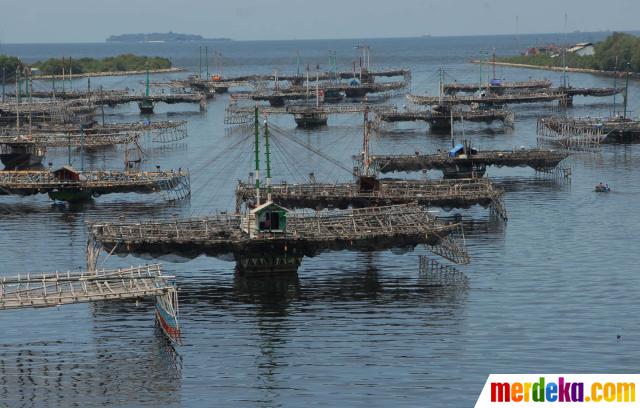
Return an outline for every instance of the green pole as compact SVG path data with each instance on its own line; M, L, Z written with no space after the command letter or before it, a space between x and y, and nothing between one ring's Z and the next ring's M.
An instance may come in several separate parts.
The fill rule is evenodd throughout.
M2 102L6 101L5 100L5 91L6 73L6 67L3 67L2 70Z
M199 46L199 76L197 77L201 78L202 76L202 46Z
M206 73L206 78L209 79L209 69L208 52L208 46L205 46L205 55Z
M483 59L482 54L481 52L480 56L479 73L479 92L482 88L482 57Z
M298 50L296 53L297 72L297 74L298 78L300 75L300 55Z
M613 86L614 90L613 101L613 112L612 116L615 117L616 113L616 98L617 78L617 57L616 59L616 66L614 70L614 81Z
M81 124L80 128L81 136L81 171L84 171L84 128Z
M260 139L259 130L259 112L257 104L255 107L254 116L255 138L255 181L256 191L257 205L260 205L259 196L260 187L259 170L259 165L260 161L259 156L259 137Z
M150 96L150 85L149 70L149 66L150 65L146 64L146 89L145 94L147 97Z
M271 176L270 153L269 136L268 123L265 119L265 127L264 131L265 143L265 149L266 171L266 176L267 188L268 200L272 199L271 198Z
M625 88L624 99L624 113L623 118L626 119L627 115L628 92L628 88L630 72L629 71L630 67L630 63L628 61L627 66L627 71Z

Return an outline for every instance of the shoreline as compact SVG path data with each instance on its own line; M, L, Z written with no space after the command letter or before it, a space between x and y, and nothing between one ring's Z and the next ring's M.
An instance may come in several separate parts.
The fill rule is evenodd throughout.
M504 62L489 62L474 60L470 63L477 64L483 63L484 64L517 68L534 69L551 71L560 72L564 71L562 67L534 65L528 64ZM586 73L596 75L611 77L620 76L618 77L624 76L625 72L617 71L618 72L579 68L567 68L566 71L576 73ZM630 78L640 79L640 73L630 72Z
M65 79L70 78L99 77L114 76L120 76L141 75L146 74L147 70L133 70L129 71L97 72L65 75ZM166 73L173 73L184 72L187 70L184 68L180 68L176 67L174 68L170 68L149 70L149 74ZM34 75L33 78L38 80L47 79L55 79L54 78L60 79L62 75Z

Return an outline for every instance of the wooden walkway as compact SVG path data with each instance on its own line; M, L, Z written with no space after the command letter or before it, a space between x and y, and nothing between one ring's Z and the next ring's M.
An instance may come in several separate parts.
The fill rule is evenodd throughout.
M162 274L160 264L141 266L109 270L98 270L94 268L87 272L75 272L40 274L28 274L0 278L0 310L55 307L70 304L109 301L136 300L143 298L155 298L155 317L161 329L170 341L180 344L180 328L178 320L178 298L177 289L173 281L175 277Z
M45 274L29 274L0 278L0 309L36 308L88 302L133 299L160 296L177 289L170 281L175 277L163 275L159 264L154 264L113 270L101 270L89 272L60 272Z

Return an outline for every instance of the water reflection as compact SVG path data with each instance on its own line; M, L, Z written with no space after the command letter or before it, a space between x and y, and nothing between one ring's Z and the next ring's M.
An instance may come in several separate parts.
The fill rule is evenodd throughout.
M115 339L107 333L100 333L93 343L40 342L24 343L15 343L3 346L0 352L0 400L7 406L88 406L125 405L138 406L152 399L162 406L179 406L180 398L181 370L180 364L176 364L176 356L161 334L138 339Z

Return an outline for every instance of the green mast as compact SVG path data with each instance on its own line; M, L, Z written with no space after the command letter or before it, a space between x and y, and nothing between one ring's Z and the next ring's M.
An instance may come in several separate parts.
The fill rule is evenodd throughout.
M624 99L624 113L623 118L626 119L627 117L627 112L628 94L628 90L630 71L630 64L631 63L627 62L626 82L625 86Z
M145 94L147 97L150 96L150 86L149 69L149 65L147 62L146 67L146 87Z
M267 201L271 201L271 175L270 152L269 136L268 121L266 115L265 118L264 134L265 140L265 148L266 170L267 196Z
M255 175L256 197L256 206L260 206L260 189L259 166L260 161L259 156L259 115L258 106L256 105L254 110L255 144Z
M617 66L618 58L616 55L616 61L614 69L614 79L613 86L614 90L613 99L613 108L612 117L614 117L615 119L616 113L616 97L617 81L617 77L618 73L617 72Z
M205 55L206 73L206 78L207 80L210 78L209 73L209 68L208 51L208 46L205 45Z

